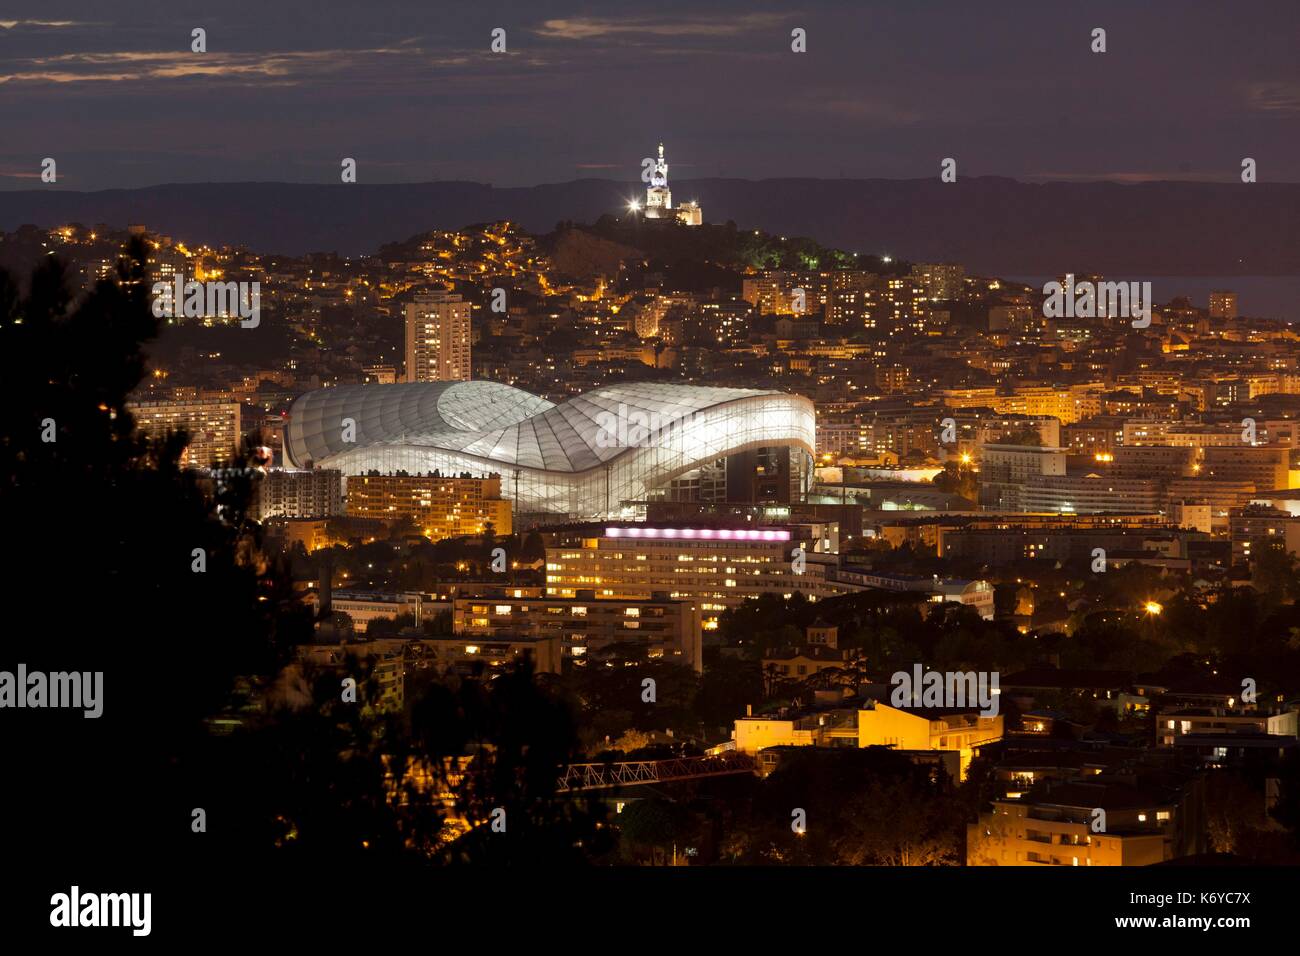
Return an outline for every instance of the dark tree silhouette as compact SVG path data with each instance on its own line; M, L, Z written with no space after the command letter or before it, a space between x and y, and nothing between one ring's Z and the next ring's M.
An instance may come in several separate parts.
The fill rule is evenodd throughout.
M136 242L120 267L117 281L101 281L87 296L73 302L61 263L50 257L38 268L24 297L8 275L0 278L0 510L21 559L10 571L11 591L39 613L28 628L8 631L0 658L4 670L102 672L103 716L88 720L76 711L22 710L7 713L6 798L13 813L44 824L19 828L18 840L33 840L45 854L69 853L90 860L184 853L192 807L204 807L204 794L188 793L186 752L207 733L205 719L229 704L241 674L274 673L291 642L307 633L288 603L288 577L274 572L257 554L257 535L245 509L251 487L242 462L214 495L178 465L184 437L149 443L137 435L126 399L145 373L144 344L158 332L146 295L143 244ZM207 570L192 570L200 551Z
M293 595L287 564L267 558L248 506L257 475L241 457L215 486L180 466L184 435L150 443L137 433L127 399L146 373L146 346L159 331L147 298L143 244L133 242L116 277L74 301L62 266L52 256L35 272L25 295L9 276L0 274L0 510L19 560L10 570L11 593L33 611L30 624L8 629L0 653L0 670L102 672L102 717L86 720L78 710L6 709L3 803L7 857L21 861L58 860L61 872L86 881L103 872L119 882L135 871L152 880L164 872L247 871L262 859L338 863L349 858L431 861L587 858L600 847L592 805L554 797L558 766L575 754L576 736L566 708L537 684L527 667L495 678L433 678L433 669L412 669L404 712L379 707L379 684L364 660L352 666L362 692L357 704L340 699L340 671L301 669L296 700L281 695L297 647L314 639L310 614ZM504 835L479 825L499 806L510 822ZM444 822L466 820L470 833L451 843ZM206 833L191 830L195 808L206 813Z

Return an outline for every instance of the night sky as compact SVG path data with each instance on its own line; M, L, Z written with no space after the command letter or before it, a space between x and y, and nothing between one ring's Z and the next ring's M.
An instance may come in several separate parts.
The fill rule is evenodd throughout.
M262 2L201 3L8 0L0 18L0 189L39 188L40 160L57 158L61 189L98 189L199 181L337 182L341 157L357 157L361 183L458 179L516 186L593 177L634 181L658 140L666 141L674 181L700 176L931 177L944 156L957 157L961 176L1004 175L1021 179L1238 181L1241 157L1258 160L1260 181L1300 181L1300 4L1295 1L1166 3L910 2L877 3L641 2L564 3ZM494 27L507 30L508 55L488 51ZM205 27L209 52L190 53L190 30ZM808 53L790 52L790 31L807 29ZM1106 28L1108 53L1090 52L1092 28Z

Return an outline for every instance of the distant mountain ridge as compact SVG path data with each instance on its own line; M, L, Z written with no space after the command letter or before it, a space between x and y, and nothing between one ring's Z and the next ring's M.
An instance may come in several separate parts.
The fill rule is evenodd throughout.
M995 177L972 177L950 184L927 180L773 179L759 181L716 178L672 183L675 199L699 199L708 223L734 221L741 227L810 237L825 245L919 261L955 261L983 274L1056 274L1064 271L1162 275L1300 275L1300 183L1067 183L1033 184ZM10 231L27 222L49 227L75 222L123 227L134 222L185 241L244 245L259 252L293 254L325 250L350 255L373 254L381 245L429 230L507 218L536 233L550 232L558 221L590 222L607 213L623 216L628 199L642 195L643 185L585 178L565 183L503 188L463 181L398 184L201 183L91 192L59 190L0 191L0 229Z

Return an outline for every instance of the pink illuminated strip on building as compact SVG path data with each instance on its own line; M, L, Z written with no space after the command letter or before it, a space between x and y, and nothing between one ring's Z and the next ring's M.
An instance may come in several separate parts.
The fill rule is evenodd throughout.
M760 529L690 529L631 527L606 527L605 532L606 537L620 538L695 540L758 541L791 541L791 533L786 530Z

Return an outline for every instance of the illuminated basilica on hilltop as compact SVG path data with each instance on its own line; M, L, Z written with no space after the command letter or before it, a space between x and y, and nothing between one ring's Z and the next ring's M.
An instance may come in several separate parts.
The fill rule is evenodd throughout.
M686 225L694 226L702 224L702 209L696 201L684 202L674 209L668 184L668 167L664 155L664 147L661 142L658 147L658 158L651 172L644 209L644 216L648 219L675 219Z

